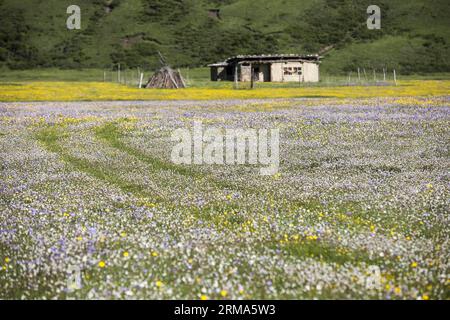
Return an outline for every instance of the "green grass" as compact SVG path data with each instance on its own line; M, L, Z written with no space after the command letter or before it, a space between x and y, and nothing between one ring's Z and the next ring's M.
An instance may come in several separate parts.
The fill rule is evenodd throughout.
M47 81L88 82L101 82L105 79L108 82L117 82L117 72L106 68L105 70L96 68L78 69L40 68L26 70L10 70L4 68L0 70L0 81L1 85L20 86L20 82ZM348 74L338 74L328 73L321 70L320 75L320 82L316 83L306 83L288 82L284 83L258 82L254 83L256 88L288 88L309 87L344 86L349 84ZM233 81L211 81L209 68L204 67L202 68L181 68L180 70L189 87L200 88L205 88L230 89L234 87ZM450 73L420 73L408 75L397 74L397 80L446 80L450 79ZM138 87L137 69L128 69L121 72L122 83L124 80L124 74L127 80L127 85L133 87ZM366 70L367 76L366 81L361 70L361 83L369 85L375 85L376 83L373 79L373 70ZM350 84L354 84L359 83L356 71L350 73ZM144 84L153 73L151 70L142 70L144 73ZM377 81L383 81L383 75L382 70L376 70L376 77ZM239 89L250 89L250 83L239 83ZM393 81L393 76L391 72L388 72L386 79L388 83Z
M0 83L9 82L20 81L24 82L33 81L98 81L103 81L103 70L99 69L69 69L47 68L36 68L38 69L26 70L16 70L0 69ZM107 80L111 81L110 74ZM11 85L17 85L19 84L11 83Z

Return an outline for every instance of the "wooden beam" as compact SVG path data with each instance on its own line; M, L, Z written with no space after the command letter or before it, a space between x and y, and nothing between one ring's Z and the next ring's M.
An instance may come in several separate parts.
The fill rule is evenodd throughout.
M234 83L235 89L238 89L238 64L235 65L234 78Z
M142 86L143 79L144 73L141 73L140 75L139 88L143 87Z
M250 88L251 87L252 90L254 87L254 77L253 70L253 66L254 65L250 64L250 72L251 80L250 78L251 84Z
M178 68L177 70L179 74L180 80L184 88L185 88L187 87L182 75L180 69Z

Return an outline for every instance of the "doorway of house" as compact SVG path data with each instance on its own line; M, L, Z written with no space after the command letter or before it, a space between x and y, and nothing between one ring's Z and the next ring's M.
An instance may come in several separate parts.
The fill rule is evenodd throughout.
M258 67L254 67L253 70L253 81L259 81L260 79L260 68Z

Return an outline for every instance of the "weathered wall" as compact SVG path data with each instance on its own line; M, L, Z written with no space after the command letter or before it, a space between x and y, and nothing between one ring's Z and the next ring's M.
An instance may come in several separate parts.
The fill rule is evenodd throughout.
M319 80L319 65L315 63L304 63L303 66L303 73L304 81L307 82L318 82Z
M284 63L272 63L271 66L271 81L274 82L282 82L283 80L283 72L282 65L283 67Z
M300 62L287 62L282 65L282 69L283 79L284 82L299 82L303 81L303 75L299 73L298 69L302 70L302 63ZM285 69L287 69L287 71L291 73L292 74L286 74L286 70Z
M240 65L240 78L239 80L244 82L247 81L251 81L251 69L250 65L246 66L247 65Z
M319 82L319 66L315 63L303 62L288 62L286 63L273 63L271 66L271 81L276 82L298 82L302 81L307 82ZM299 74L299 69L297 68L301 68L301 74Z

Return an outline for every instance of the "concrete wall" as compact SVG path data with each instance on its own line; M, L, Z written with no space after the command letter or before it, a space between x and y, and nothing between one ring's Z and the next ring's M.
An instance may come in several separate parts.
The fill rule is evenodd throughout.
M316 63L300 62L289 62L285 63L284 62L280 63L271 63L271 81L276 82L319 82L319 68ZM301 74L298 73L301 72Z
M304 81L307 82L318 82L319 80L319 68L318 64L312 63L306 63L306 61L303 65L303 73Z
M251 81L251 69L250 65L246 66L247 65L240 65L240 76L239 80L244 82L249 81Z
M283 72L282 65L283 67L284 63L272 63L271 66L271 81L274 82L282 82L283 80Z
M289 63L284 63L282 66L282 70L283 80L281 81L288 82L303 82L302 67L303 64L300 62L287 62ZM292 74L287 74L287 73L291 73Z

